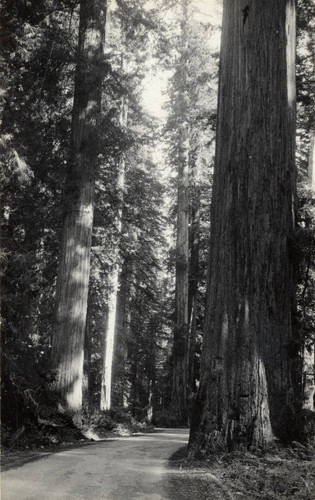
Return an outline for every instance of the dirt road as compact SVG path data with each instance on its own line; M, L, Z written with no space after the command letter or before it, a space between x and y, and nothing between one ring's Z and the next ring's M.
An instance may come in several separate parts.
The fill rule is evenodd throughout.
M2 473L1 500L26 500L83 499L95 500L104 499L121 499L156 500L168 498L165 488L165 477L168 458L177 450L186 444L188 440L188 430L176 429L159 429L156 433L108 441L104 441L80 448L63 451L49 455L42 459Z

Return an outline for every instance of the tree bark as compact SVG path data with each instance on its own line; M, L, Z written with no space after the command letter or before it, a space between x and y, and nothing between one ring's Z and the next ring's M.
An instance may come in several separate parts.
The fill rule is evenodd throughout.
M119 281L119 265L118 263L120 242L118 240L117 247L114 252L114 261L111 279L111 288L108 301L108 312L107 325L105 337L105 346L103 356L103 364L101 388L101 397L100 406L101 410L106 410L110 409L111 405L112 368L113 360L116 323L117 298ZM125 160L123 156L120 162L117 182L117 186L119 195L119 204L117 220L117 230L119 237L122 230L122 212L123 194L125 182ZM121 104L120 121L120 125L123 127L127 127L128 105L127 97L123 96Z
M84 343L84 364L83 371L82 392L83 402L89 406L92 402L91 393L92 386L91 373L91 361L92 351L91 347L92 339L92 325L91 302L91 298L92 297L88 296L88 300L86 316L86 321Z
M189 182L188 139L188 131L186 126L183 126L182 131L181 158L181 162L178 168L178 203L177 226L176 261L175 304L175 325L174 334L173 357L172 402L171 400L171 421L177 425L188 425L187 396L188 368L188 333L189 329L188 324L188 282L189 260Z
M296 392L292 376L296 353L292 315L295 295L294 274L290 256L290 245L295 219L295 0L253 0L248 6L244 0L224 0L221 54L216 154L211 217L211 237L204 340L201 368L201 381L193 416L190 440L191 450L217 448L226 449L263 447L275 437L286 440L294 432Z
M128 338L130 334L130 306L129 302L130 296L130 265L126 259L122 265L122 269L119 276L119 288L117 296L117 305L115 329L116 348L114 352L113 374L114 388L112 400L114 405L119 406L128 407L128 402L130 391L128 380L128 354L127 352Z
M309 153L308 170L309 184L313 195L315 198L315 129L312 129L310 135L310 146Z
M303 359L303 375L304 397L304 408L313 411L315 410L315 347L314 343L315 339L313 335L313 339L308 346L304 346ZM308 182L313 202L315 201L315 129L312 129L310 135L309 157L308 166ZM313 265L311 257L309 255L309 261L307 266L306 281L304 290L306 291L309 272ZM310 225L308 221L307 227Z
M187 391L189 358L188 345L189 326L188 321L189 253L189 132L189 106L187 90L188 39L187 29L188 9L188 1L184 0L182 4L181 41L179 50L181 51L180 63L175 78L180 89L176 104L179 125L178 136L178 192L177 225L175 295L175 318L173 352L173 369L170 420L172 425L188 425Z
M146 420L150 425L154 418L156 407L156 392L157 362L156 355L157 337L158 319L156 315L151 317L150 323L148 328L149 344L150 348L148 353L146 371L149 382L149 389L147 411Z
M197 308L198 292L199 270L199 257L200 235L200 189L197 184L196 168L192 163L191 168L191 190L190 213L191 211L190 222L190 233L189 237L190 241L189 278L189 287L188 310L189 325L188 354L189 358L188 379L188 384L191 394L194 394L196 389L195 370L195 348L197 329Z
M105 67L103 57L105 31L106 1L98 0L82 0L80 6L80 16L78 58L76 69L72 122L71 154L65 188L65 211L56 290L56 313L52 352L52 363L57 372L56 389L64 400L67 410L76 415L82 406L83 353L90 265L90 256L93 216L95 174L98 151L97 137L102 94L102 84Z

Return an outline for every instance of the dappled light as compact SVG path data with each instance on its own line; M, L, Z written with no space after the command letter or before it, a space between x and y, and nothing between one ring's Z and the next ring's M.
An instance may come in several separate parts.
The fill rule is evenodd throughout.
M295 46L296 48L295 19L296 15L294 2L291 0L287 0L286 5L286 44L287 66L287 92L288 104L293 113L295 109L296 99L296 89L295 66Z
M81 367L83 363L83 350L81 354L72 360L71 367L71 372L69 366L69 374L66 380L66 385L60 387L61 391L65 392L67 407L73 411L80 410L82 402L82 372ZM63 366L60 366L60 370L64 370Z

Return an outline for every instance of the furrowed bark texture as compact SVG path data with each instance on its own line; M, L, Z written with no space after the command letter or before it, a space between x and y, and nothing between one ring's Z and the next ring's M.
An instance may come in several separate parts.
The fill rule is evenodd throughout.
M294 226L295 170L294 162L295 136L295 6L293 0L253 0L249 3L239 0L224 0L218 114L217 143L212 204L209 272L201 380L193 417L190 441L191 449L207 449L219 447L226 449L261 447L275 437L287 439L293 430L295 399L292 371L294 360L294 344L291 314L294 300L293 270L290 261L290 238Z
M52 350L53 367L57 370L56 388L65 401L67 409L75 414L80 410L82 402L83 359L84 339L87 305L93 214L95 174L98 150L97 142L99 117L101 109L102 83L104 70L103 51L105 32L106 2L102 0L81 0L80 17L78 59L75 77L75 88L72 119L72 128L71 155L65 189L65 210L56 293L56 316Z

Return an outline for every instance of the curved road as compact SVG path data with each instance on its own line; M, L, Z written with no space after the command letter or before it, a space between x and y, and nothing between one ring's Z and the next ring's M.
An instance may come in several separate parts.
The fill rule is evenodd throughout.
M158 429L155 433L98 442L81 448L64 450L18 468L2 473L2 500L24 500L87 499L91 500L108 499L124 499L152 500L169 499L163 485L166 480L166 468L169 457L177 450L187 444L188 438L188 430L180 429Z

